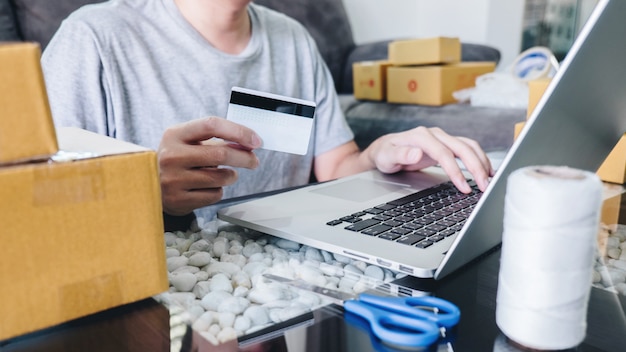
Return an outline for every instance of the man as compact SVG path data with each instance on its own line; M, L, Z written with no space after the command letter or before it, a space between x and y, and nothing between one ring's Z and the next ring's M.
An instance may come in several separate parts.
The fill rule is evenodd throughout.
M475 141L449 135L437 128L420 128L381 137L361 152L353 140L353 136L342 114L331 77L311 37L300 24L281 14L245 0L115 0L83 7L65 21L44 52L42 62L55 123L60 126L77 126L158 150L158 156L164 213L168 222L175 216L187 217L194 211L206 218L212 218L217 210L209 206L224 198L304 184L313 172L317 180L324 181L375 168L387 173L419 169L439 163L461 191L469 192L469 187L454 158L459 157L484 191L493 172L488 159ZM315 101L317 106L312 141L307 155L300 156L257 149L262 142L254 131L219 117L225 116L232 86L237 86Z

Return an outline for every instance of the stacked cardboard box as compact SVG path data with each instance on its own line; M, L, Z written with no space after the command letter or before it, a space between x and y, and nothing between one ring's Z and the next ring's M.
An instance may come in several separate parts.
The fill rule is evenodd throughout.
M135 145L74 128L54 129L39 61L40 51L38 44L0 44L0 134L2 162L0 166L0 213L2 217L0 257L3 263L0 268L0 341L103 310L149 297L168 289L160 191L155 152Z
M432 38L393 41L389 44L387 61L360 62L353 64L354 82L354 94L357 99L374 100L384 100L395 103L404 103L437 106L457 102L452 93L465 88L473 87L477 77L495 70L495 62L461 62L461 44L458 38L436 37Z
M596 172L602 181L613 183L622 184L626 182L626 133L620 140ZM535 80L528 81L529 91L529 98L527 112L527 119L531 116L534 110L547 88L551 80L550 78L544 78ZM520 122L515 125L514 135L516 139L526 123Z

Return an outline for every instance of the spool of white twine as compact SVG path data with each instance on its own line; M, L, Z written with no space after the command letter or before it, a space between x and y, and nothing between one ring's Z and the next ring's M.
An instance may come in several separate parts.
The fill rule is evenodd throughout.
M505 200L503 234L496 311L496 323L505 336L521 345L534 349L545 350L557 350L575 347L584 340L586 331L586 313L592 277L592 271L596 250L596 239L602 202L602 184L598 177L590 172L566 167L544 166L534 166L517 170L509 176Z

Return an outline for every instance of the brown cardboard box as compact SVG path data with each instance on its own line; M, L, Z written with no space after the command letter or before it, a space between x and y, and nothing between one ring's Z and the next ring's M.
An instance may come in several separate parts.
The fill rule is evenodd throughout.
M0 212L2 216L0 256L2 260L0 271L0 340L37 330L106 309L152 296L168 289L160 189L155 152L138 146L75 128L62 128L57 131L61 150L71 152L88 152L100 155L70 162L42 162L0 167Z
M604 181L613 183L622 184L626 182L626 134L621 137L617 144L597 171L598 176Z
M525 122L519 122L515 124L514 129L514 141L518 137L525 125Z
M30 43L11 43L7 44L0 44L0 165L36 159L46 159L58 150L57 141L47 98L40 62L41 51L38 44Z
M458 64L406 67L390 66L387 71L387 101L398 103L408 103L437 106L457 102L451 93L458 90L475 86L476 77L494 71L496 63L490 62L463 62Z
M388 46L388 55L390 63L395 66L418 65L427 65L445 63L457 63L461 61L461 44L459 38L439 37L392 41Z
M354 96L356 99L367 100L384 101L386 98L386 75L387 67L391 64L385 60L380 60L378 61L371 61L355 62L353 65L353 78Z
M543 95L551 80L550 78L543 78L529 81L528 84L529 94L529 98L527 110L527 119L531 115L537 104Z

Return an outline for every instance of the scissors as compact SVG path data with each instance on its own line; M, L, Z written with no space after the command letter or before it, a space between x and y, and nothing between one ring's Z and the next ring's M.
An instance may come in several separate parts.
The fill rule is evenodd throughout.
M383 342L394 346L405 347L424 347L432 344L440 338L442 329L453 327L460 321L460 309L452 303L443 299L431 296L407 297L401 297L383 296L366 293L355 295L309 284L302 280L292 280L269 274L263 274L266 278L323 295L330 298L343 305L345 311L361 317L369 323L372 333Z

